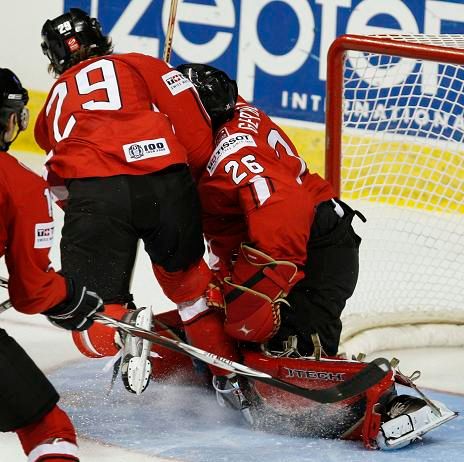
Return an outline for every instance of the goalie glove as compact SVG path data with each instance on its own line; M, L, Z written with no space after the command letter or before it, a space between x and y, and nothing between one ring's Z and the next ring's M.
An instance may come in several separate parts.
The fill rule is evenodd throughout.
M88 291L86 287L77 285L71 278L66 278L67 283L68 297L61 303L53 308L42 313L48 318L51 323L65 329L82 331L87 329L93 324L92 316L97 312L103 310L103 302L99 296L94 292Z
M226 303L226 313L225 330L227 334L236 339L252 342L265 342L275 334L280 326L280 304L291 288L299 280L297 266L289 261L275 260L267 254L242 243L231 277L225 277L224 282L224 292Z

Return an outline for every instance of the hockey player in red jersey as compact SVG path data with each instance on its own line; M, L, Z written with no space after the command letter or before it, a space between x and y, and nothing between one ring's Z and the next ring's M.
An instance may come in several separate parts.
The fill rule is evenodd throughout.
M238 97L237 86L222 72L206 65L188 64L177 68L193 82L205 107L210 115L215 132L215 148L198 183L199 192L202 203L204 233L209 246L211 266L222 285L227 305L225 323L225 332L240 342L266 343L269 350L286 354L285 345L292 339L292 348L306 356L313 354L314 344L330 357L337 354L341 328L340 315L356 284L358 272L358 248L360 240L351 227L355 211L335 198L331 185L316 174L311 174L289 138L266 114Z
M358 249L360 240L350 224L356 212L336 198L330 184L318 175L310 172L289 138L266 114L240 98L234 105L237 95L235 84L224 73L208 66L191 64L178 67L196 86L205 107L210 113L215 129L215 148L199 181L198 187L203 209L203 226L212 259L212 266L223 285L227 304L226 331L237 340L260 343L267 342L270 349L281 351L289 336L296 336L300 354L312 355L314 346L310 336L316 333L327 356L337 355L341 326L340 315L356 284L358 273ZM221 104L231 107L219 117L215 116L214 107ZM221 96L230 102L220 101Z
M50 195L46 182L21 164L6 152L19 133L27 128L28 120L27 102L28 94L14 73L8 69L0 69L0 228L1 256L4 256L9 274L8 290L12 304L17 310L26 314L44 313L55 324L67 329L87 329L91 324L91 316L102 307L102 299L73 280L56 273L50 266L49 254L53 237L53 222ZM29 461L78 461L75 429L66 413L57 406L59 396L53 386L18 343L0 328L0 431L5 432L13 431L17 433Z
M353 364L337 357L341 328L341 314L356 285L358 274L358 249L361 240L350 225L356 215L365 220L363 216L335 197L331 185L316 174L311 174L288 136L262 111L238 96L237 85L221 70L202 64L186 64L176 67L194 84L211 119L215 137L215 148L198 183L203 212L204 233L209 245L211 266L223 287L226 305L224 326L226 333L238 341L246 364L294 383L325 387L344 378ZM335 409L309 413L309 424L315 434L327 437L362 438L367 446L400 447L456 415L440 403L434 405L407 395L397 396L390 377L365 394ZM305 402L292 403L289 395L281 396L259 383L250 388L233 377L215 381L219 403L225 399L243 411L248 421L255 423L262 413L261 424L266 428L270 409L274 407L273 417L281 416L287 406L304 412L293 420L295 431L304 433L308 415L304 416ZM283 421L293 421L287 414Z
M111 39L103 35L98 21L76 7L68 12L45 23L42 30L42 49L50 61L50 70L58 77L36 122L35 136L38 143L47 154L48 180L65 213L61 244L62 271L97 291L105 301L105 314L150 327L151 316L148 310L128 310L132 299L130 284L139 238L150 258L156 277L166 295L176 303L190 341L200 347L226 356L234 359L234 351L220 328L207 336L212 326L222 326L220 314L209 308L213 301L205 293L215 293L210 287L211 271L203 260L204 248L199 200L187 160L194 157L197 170L204 166L213 148L210 121L190 81L162 60L135 53L112 55ZM116 354L122 344L114 329L96 324L85 334L74 333L73 337L80 350L87 356L98 357ZM122 367L126 386L132 391L140 392L149 382L136 385L132 382L133 357L140 357L142 345L127 338ZM134 375L148 377L149 361L142 361L148 372Z

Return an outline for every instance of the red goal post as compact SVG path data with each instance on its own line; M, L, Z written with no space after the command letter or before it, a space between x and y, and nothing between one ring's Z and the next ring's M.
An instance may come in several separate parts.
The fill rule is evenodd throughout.
M400 35L378 36L345 35L338 38L328 51L326 115L326 177L334 186L340 196L367 216L368 224L356 226L363 240L360 251L360 275L358 285L343 314L342 348L349 353L377 351L383 349L423 346L464 346L464 35Z

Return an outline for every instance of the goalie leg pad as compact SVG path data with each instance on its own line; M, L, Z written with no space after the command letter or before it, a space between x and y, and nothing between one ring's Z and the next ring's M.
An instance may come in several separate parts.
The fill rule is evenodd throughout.
M177 383L197 384L204 386L208 384L210 380L210 374L206 365L200 361L194 360L188 356L153 343L151 356L152 370L152 376L153 380L173 380ZM182 321L176 309L155 315L153 321L153 330L162 336L186 343L187 341Z
M380 418L377 424L373 418L375 405L382 401L385 394L390 395L393 384L393 374L390 373L366 392L336 403L322 405L303 398L273 389L270 385L256 381L252 383L255 397L260 398L253 401L250 411L255 419L255 428L274 431L278 429L294 436L303 436L363 440L366 446L375 440L379 430ZM338 383L348 380L366 367L366 363L341 359L330 359L318 360L307 358L278 357L269 353L245 350L243 364L258 369L286 382L309 388L329 388Z
M6 432L13 431L40 419L55 406L59 398L58 394L53 386L29 356L14 339L7 334L5 330L0 329L0 397L1 401L0 410L0 432Z
M204 350L225 358L235 361L240 360L235 342L225 333L224 326L224 320L222 312L210 308L209 310L202 312L202 316L197 316L189 322L184 320L184 327L187 338L190 344ZM213 366L208 366L214 375L226 375L229 373L217 367Z
M276 333L280 325L280 303L290 289L302 275L299 274L296 265L288 261L275 260L265 253L246 245L242 244L231 277L224 279L224 289L226 304L226 316L225 329L229 335L240 340L255 342L264 342Z

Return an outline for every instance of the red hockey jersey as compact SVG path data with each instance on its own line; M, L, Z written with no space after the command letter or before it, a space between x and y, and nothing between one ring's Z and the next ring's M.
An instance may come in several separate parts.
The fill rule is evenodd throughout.
M88 59L72 67L61 75L52 88L36 123L35 136L40 147L49 153L47 165L52 183L57 182L53 178L105 177L122 174L138 175L157 171L177 163L187 163L187 155L194 169L204 166L213 148L213 142L210 121L191 82L163 61L142 54L130 53Z
M315 205L335 196L332 187L317 174L310 174L303 159L298 156L296 149L286 134L264 113L254 106L242 101L237 103L234 118L222 127L216 135L216 147L199 182L199 189L204 215L204 232L212 253L220 261L210 261L213 267L226 265L230 270L230 262L242 241L249 242L274 258L287 260L302 266L306 260L306 247L314 214Z
M39 313L49 309L62 302L67 294L65 280L50 267L49 253L52 243L54 229L52 215L51 203L46 183L37 175L20 164L15 158L4 152L0 152L0 256L4 256L9 274L9 295L13 305L18 311L30 314Z

